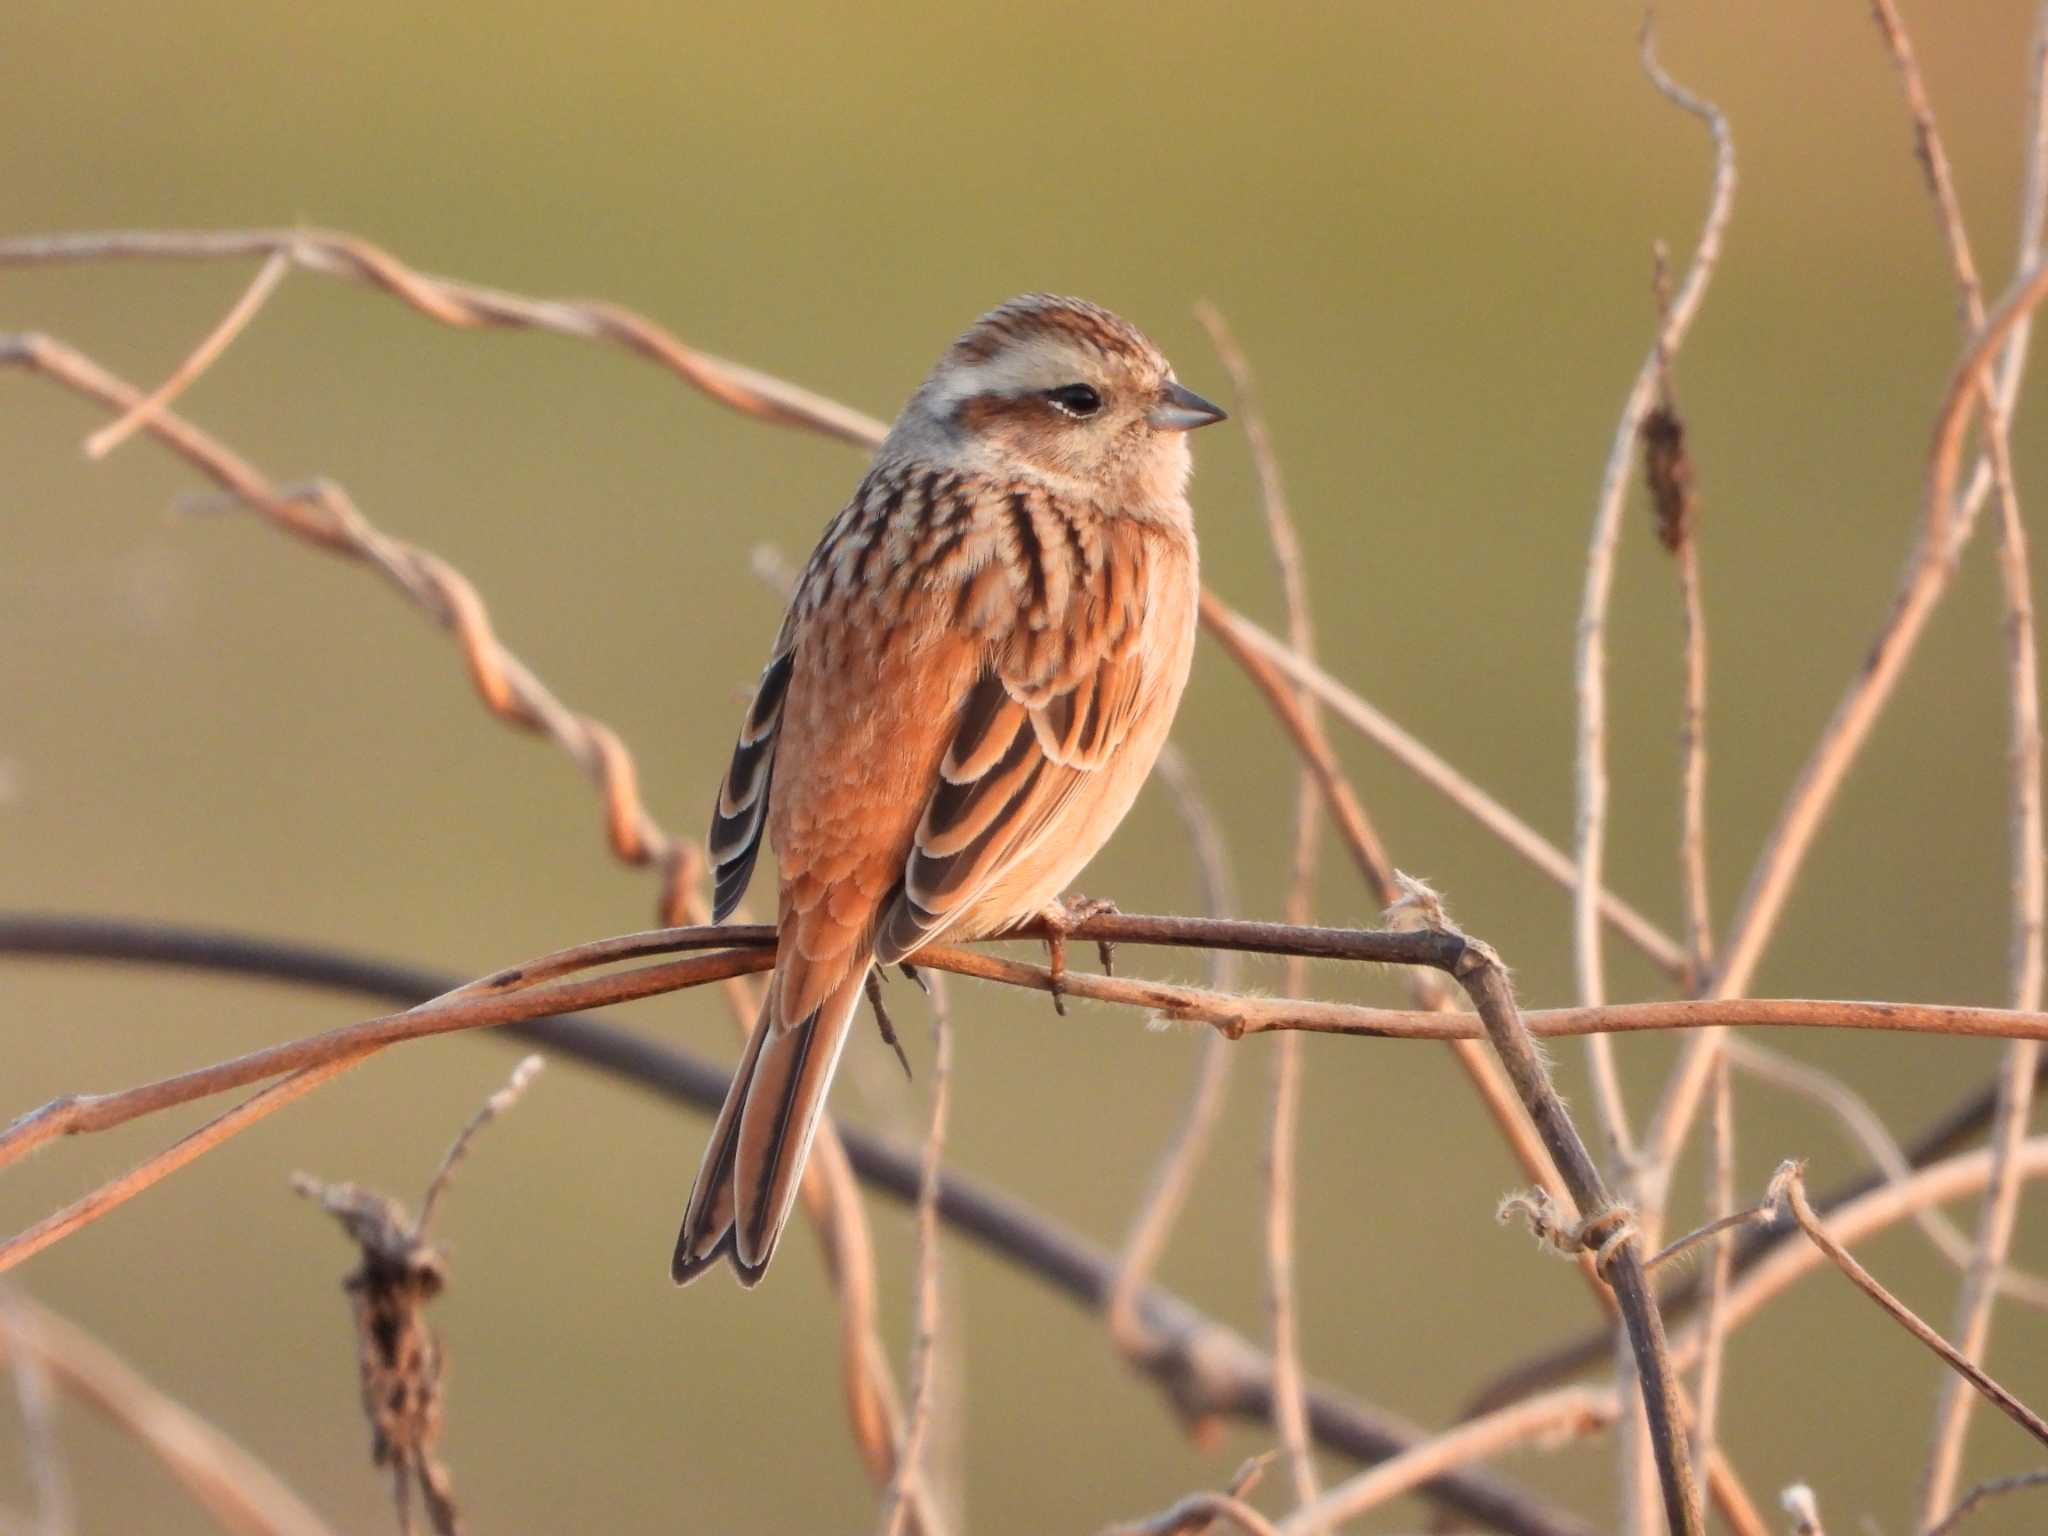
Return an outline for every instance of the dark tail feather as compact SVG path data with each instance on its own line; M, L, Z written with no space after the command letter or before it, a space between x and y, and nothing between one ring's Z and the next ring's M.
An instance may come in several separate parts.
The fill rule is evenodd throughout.
M863 993L866 965L861 965L804 1021L783 1031L774 1027L777 987L772 981L762 1010L735 1072L690 1196L672 1262L672 1277L679 1285L692 1281L723 1257L729 1258L741 1283L750 1288L761 1280L788 1219L832 1078Z

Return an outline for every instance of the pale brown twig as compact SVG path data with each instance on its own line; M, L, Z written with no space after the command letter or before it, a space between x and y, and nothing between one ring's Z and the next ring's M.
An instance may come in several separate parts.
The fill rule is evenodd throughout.
M1726 1331L1722 1316L1722 1301L1733 1277L1734 1233L1732 1225L1716 1235L1700 1312L1702 1345L1694 1429L1694 1453L1697 1464L1706 1465L1712 1461L1725 1364ZM1708 1207L1711 1214L1720 1219L1734 1214L1735 1154L1730 1070L1725 1048L1716 1060L1711 1118L1712 1148L1708 1173Z
M40 1536L70 1536L75 1524L75 1503L56 1423L56 1405L51 1370L39 1350L19 1346L20 1335L33 1326L33 1319L13 1288L0 1289L0 1357L8 1365L21 1425L21 1446L29 1483L34 1491L34 1527Z
M220 356L260 310L290 270L289 257L280 250L267 258L243 294L212 330L159 387L86 440L85 451L89 458L100 459L128 438L145 419L174 400Z
M1299 687L1313 693L1337 718L1348 724L1500 839L1506 846L1566 890L1575 889L1576 871L1571 858L1431 749L1314 662L1296 656L1288 646L1210 592L1204 592L1202 621L1211 634L1267 659ZM1597 899L1604 919L1665 973L1682 979L1686 964L1684 948L1634 908L1610 892L1602 891Z
M1981 1505L1988 1500L2012 1492L2048 1484L2048 1468L1986 1481L1971 1488L1943 1518L1926 1530L1925 1536L1948 1536Z
M1999 565L2006 620L2010 747L2009 824L2012 924L2009 994L2016 1008L2038 1007L2042 988L2044 918L2048 918L2040 783L2041 761L2037 653L2025 527L2019 509L2010 456L2007 415L1988 367L1976 380L1984 421L1982 439L2000 509ZM1995 1161L1972 1258L1965 1273L1952 1328L1963 1356L1982 1360L2002 1271L2016 1225L2019 1185L2011 1166L2029 1119L2039 1058L2038 1044L2022 1041L2010 1048L2001 1078L1990 1141ZM1942 139L1907 30L1891 0L1874 0L1873 12L1899 70L1920 158L1942 224L1967 330L1974 334L1986 323L1982 288ZM1944 1372L1940 1383L1920 1505L1921 1523L1933 1523L1954 1498L1974 1398L1955 1375ZM2038 248L2048 186L2034 184L2048 173L2039 162L2048 119L2048 7L2037 29L2030 121L2035 127L2024 206L2021 255Z
M1295 1194L1301 1082L1300 1040L1289 1034L1275 1050L1266 1166L1265 1247L1269 1316L1275 1365L1276 1423L1288 1459L1297 1502L1312 1503L1319 1491L1309 1432L1300 1356L1298 1306L1295 1283ZM1250 365L1220 310L1205 302L1196 311L1232 383L1237 411L1257 473L1268 540L1281 582L1290 644L1297 655L1315 658L1314 629L1299 537L1287 500L1282 475ZM1306 761L1298 773L1284 920L1296 926L1312 922L1320 820L1318 808L1321 781L1316 767ZM1291 955L1283 966L1282 995L1292 999L1306 995L1307 969L1304 958ZM1304 690L1297 701L1309 731L1317 731L1315 700Z
M1237 662L1283 724L1317 781L1334 825L1360 873L1383 908L1391 907L1401 898L1392 865L1377 834L1335 756L1317 718L1304 711L1301 699L1273 658L1252 637L1279 645L1208 592L1202 597L1202 614L1211 634ZM1561 1199L1568 1198L1535 1132L1492 1056L1474 1039L1453 1042L1454 1054L1507 1143L1525 1178ZM1450 996L1430 973L1413 972L1409 986L1419 1008L1442 1009L1450 1007ZM1588 1269L1596 1294L1607 1294ZM1313 691L1306 683L1298 685L1303 695Z
M1152 1343L1138 1306L1188 1196L1220 1112L1235 1053L1227 1036L1213 1031L1204 1039L1186 1106L1127 1231L1119 1257L1118 1273L1104 1311L1112 1342L1129 1359ZM1155 773L1167 789L1192 843L1202 906L1213 917L1227 917L1237 909L1234 881L1222 832L1184 755L1169 741L1157 762ZM1213 949L1205 956L1211 986L1226 991L1235 986L1237 953Z
M1838 1077L1740 1036L1728 1039L1725 1049L1732 1065L1761 1081L1797 1094L1827 1110L1840 1121L1883 1178L1894 1183L1911 1178L1914 1165L1871 1105ZM1940 1209L1926 1208L1913 1212L1915 1222L1952 1265L1962 1269L1970 1264L1974 1246ZM2007 1265L1997 1278L2001 1293L2035 1307L2048 1307L2048 1281Z
M1698 560L1696 472L1689 450L1686 425L1677 408L1670 355L1660 350L1655 404L1641 425L1646 480L1660 542L1673 556L1678 588L1683 672L1680 718L1680 810L1678 849L1689 967L1684 989L1695 994L1704 984L1712 953L1712 918L1707 864L1706 747L1707 644ZM1658 315L1660 344L1669 319L1671 298L1668 252L1660 240L1653 251L1653 289Z
M340 1052L314 1065L301 1068L173 1144L169 1148L0 1244L0 1274L103 1216L243 1130L361 1062L371 1052L359 1049Z
M1923 525L1916 551L1889 618L1793 785L1732 922L1711 994L1734 998L1745 990L1820 822L1891 693L1953 571L1951 513L1963 442L1977 398L1977 374L2000 349L2017 343L2032 312L2048 294L2048 262L2037 261L2016 277L1965 351L1939 408L1930 452ZM1651 1142L1664 1162L1683 1141L1702 1094L1711 1057L1697 1042L1682 1059L1660 1105ZM2016 368L2001 375L1999 398L2006 400L2005 379L2018 380Z
M32 1356L61 1388L96 1409L153 1456L223 1529L241 1536L332 1536L328 1526L295 1492L228 1435L155 1387L95 1336L17 1291L0 1311L0 1355L12 1363Z
M1788 1161L1773 1179L1773 1190L1780 1195L1811 1240L1860 1289L1980 1393L2041 1444L2048 1445L2048 1424L1927 1324L1882 1285L1848 1251L1806 1201L1800 1164ZM2000 1164L1993 1158L1991 1172L1996 1177ZM2018 1159L2008 1160L2004 1166L2015 1166Z
M1988 1150L1980 1149L1929 1164L1900 1184L1883 1184L1830 1210L1825 1219L1836 1243L1853 1243L1908 1218L1918 1209L1968 1195L1986 1186L1993 1161ZM1724 1298L1725 1327L1735 1332L1793 1283L1826 1263L1826 1254L1809 1243L1785 1243L1774 1248L1739 1278ZM2048 1174L2048 1137L2035 1137L2023 1143L2018 1161L2019 1176L2028 1180ZM1671 1346L1673 1362L1681 1369L1690 1369L1699 1362L1703 1337L1696 1321L1674 1338Z
M1553 1443L1605 1429L1618 1418L1617 1395L1611 1390L1570 1387L1510 1405L1477 1419L1468 1420L1422 1442L1400 1456L1356 1474L1288 1517L1280 1526L1281 1536L1316 1536L1407 1493L1445 1470L1530 1441Z
M2024 370L2033 310L2048 290L2048 269L2041 260L2045 208L2048 204L2048 127L2037 88L2027 153L2016 277L1966 347L1936 416L1921 526L1890 613L1803 766L1759 855L1728 931L1713 991L1728 997L1747 990L1800 868L1837 791L1886 703L1945 587L1995 476L1988 454L1980 459L1960 508L1953 501L1959 458L1982 371L1998 355L1994 403L2009 418ZM1698 1047L1688 1052L1659 1109L1657 1146L1664 1151L1681 1143L1705 1083L1706 1060ZM2048 65L2048 53L2037 44L2033 66L2037 82Z
M1732 136L1722 110L1673 81L1656 58L1653 16L1646 12L1640 39L1641 65L1654 87L1674 104L1706 125L1713 141L1715 160L1708 208L1685 275L1629 390L1604 468L1588 548L1582 605L1577 630L1575 681L1578 702L1574 912L1574 961L1579 1002L1594 1007L1606 1001L1599 907L1607 820L1605 626L1629 466L1660 380L1679 349L1711 282L1733 205L1736 176ZM1604 1129L1625 1165L1634 1161L1635 1146L1609 1042L1597 1036L1588 1049L1594 1095Z
M1689 538L1676 553L1685 678L1680 739L1681 761L1681 813L1680 852L1688 950L1693 974L1687 990L1696 990L1710 972L1713 953L1711 908L1707 858L1706 751L1707 652L1696 540Z
M425 1238L437 1205L480 1130L516 1105L545 1066L545 1059L536 1053L522 1058L505 1085L491 1095L465 1125L451 1144L427 1186L413 1230L415 1239Z
M899 1536L908 1529L914 1490L929 1488L923 1464L923 1450L932 1419L941 1310L938 1199L941 1160L945 1139L953 1053L953 1037L944 978L934 976L929 983L934 1047L929 1126L922 1155L920 1187L916 1204L917 1262L908 1418L897 1454L895 1473L883 1497L879 1528L883 1536Z

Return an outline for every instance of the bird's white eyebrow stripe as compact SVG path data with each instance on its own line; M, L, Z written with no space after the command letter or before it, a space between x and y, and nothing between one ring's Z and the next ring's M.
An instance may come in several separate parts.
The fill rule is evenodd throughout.
M1082 380L1095 370L1071 348L1047 338L1032 336L1004 348L993 356L950 369L938 380L932 405L944 414L963 401L985 395L1018 395Z

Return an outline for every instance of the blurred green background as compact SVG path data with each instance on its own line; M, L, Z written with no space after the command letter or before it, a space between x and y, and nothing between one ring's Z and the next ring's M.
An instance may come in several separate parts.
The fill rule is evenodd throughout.
M1257 364L1302 526L1329 665L1560 840L1571 825L1571 652L1584 537L1614 416L1650 332L1650 242L1690 247L1708 186L1705 135L1641 79L1628 7L1459 5L783 7L137 4L13 0L1 16L0 172L7 232L311 223L358 231L424 268L533 293L599 295L646 310L689 340L888 415L975 313L1028 287L1086 293L1145 325L1197 389L1228 396L1190 305L1217 301ZM92 466L76 445L103 418L47 382L0 379L0 903L223 924L472 972L648 921L651 884L605 856L590 790L567 762L486 717L446 642L371 576L238 515L170 516L195 477L143 439ZM454 333L364 291L300 275L183 407L277 477L335 476L374 518L467 570L536 670L634 746L655 813L697 834L779 607L747 569L757 542L800 556L860 473L853 451L740 419L614 350L528 335ZM1724 919L1787 783L1882 616L1916 513L1930 417L1958 348L1957 310L1888 61L1861 5L1676 5L1663 22L1666 63L1731 113L1743 180L1724 265L1678 374L1703 481L1702 550L1711 629L1714 898ZM436 1313L453 1353L447 1451L476 1530L853 1529L873 1511L840 1411L832 1305L808 1234L750 1296L719 1279L676 1294L665 1261L705 1124L565 1065L481 1146L444 1214L455 1285ZM295 1167L412 1193L509 1057L475 1036L385 1056L26 1267L19 1277L266 1456L344 1530L386 1528L385 1488L365 1460L335 1230L285 1192ZM1492 1371L1589 1320L1579 1279L1488 1219L1517 1174L1440 1048L1310 1040L1303 1153L1302 1326L1312 1372L1432 1426ZM2004 996L2003 712L1996 583L1980 540L1816 848L1757 990L1997 1004ZM1083 1531L1224 1480L1265 1431L1197 1450L1088 1318L958 1243L946 1273L965 1417L944 1426L939 1462L978 1532ZM952 1162L1114 1243L1180 1108L1199 1037L962 985ZM1839 1528L1906 1529L1937 1370L1835 1276L1817 1276L1733 1341L1724 1438L1760 1497L1805 1478ZM358 1004L186 977L12 962L0 967L0 1112L135 1081L361 1015ZM1676 623L1670 570L1633 507L1613 620L1613 883L1675 930ZM1571 999L1565 898L1371 749L1343 751L1396 856L1508 955L1532 1006ZM1987 0L1910 10L1990 283L2011 265L2030 6ZM175 363L249 278L230 267L122 266L0 274L0 329L47 329L146 383ZM1242 678L1206 644L1175 735L1226 818L1247 912L1278 914L1292 762ZM1255 1041L1164 1278L1255 1335L1263 1329L1259 1189L1269 1044ZM1992 1069L1994 1047L1812 1034L1769 1043L1839 1071L1907 1133ZM1280 615L1242 434L1227 426L1197 443L1205 569L1220 590L1271 623ZM62 1422L86 1530L207 1529L136 1450L75 1409ZM1134 910L1192 909L1193 877L1170 805L1149 793L1083 885ZM191 1114L56 1148L5 1178L0 1223L17 1228L170 1138ZM1766 1088L1738 1094L1743 1184L1805 1154L1821 1186L1861 1165L1834 1123ZM925 1100L863 1034L834 1099L843 1117L909 1134ZM1507 1469L1606 1522L1612 1471L1606 1442ZM1954 1282L1910 1229L1864 1250L1905 1295L1945 1322ZM704 994L633 1007L622 1022L711 1053L733 1048L723 1007ZM2007 1305L1990 1363L2021 1395L2048 1396L2048 1323ZM909 1222L876 1203L885 1315L900 1360L909 1323ZM2048 455L2039 387L2021 407L2018 473L2038 508ZM1981 1412L1972 1474L2038 1461L2010 1424ZM1319 911L1358 924L1375 914L1333 848ZM1622 1044L1635 1101L1646 1105L1672 1043ZM1395 978L1323 971L1325 995L1394 1000ZM1611 942L1616 996L1662 996L1658 978ZM2048 1267L2048 1208L2028 1196L2021 1249ZM929 1062L920 1004L896 989L913 1059ZM1977 1530L2038 1528L2040 1504L1986 1515ZM0 1456L0 1504L30 1497L13 1452ZM1128 963L1192 978L1195 960L1155 953ZM1583 1103L1582 1049L1555 1053Z

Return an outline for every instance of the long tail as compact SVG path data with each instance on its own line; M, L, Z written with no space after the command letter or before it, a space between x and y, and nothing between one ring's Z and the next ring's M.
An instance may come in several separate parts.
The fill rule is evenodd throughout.
M672 1262L672 1279L686 1285L727 1255L743 1286L752 1287L762 1279L790 1213L831 1082L863 992L868 966L862 963L803 1022L783 1030L775 1025L780 974L772 979L762 1010L734 1074L688 1201Z

